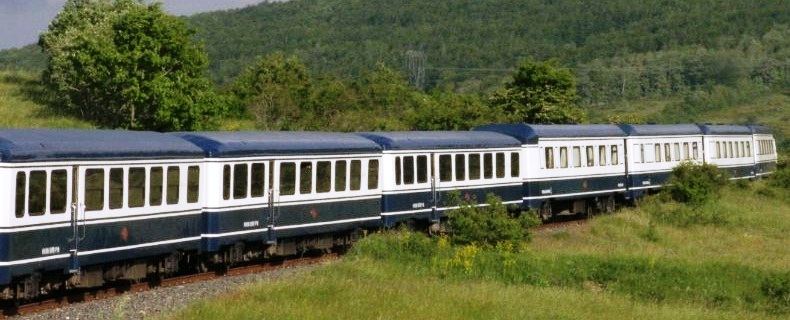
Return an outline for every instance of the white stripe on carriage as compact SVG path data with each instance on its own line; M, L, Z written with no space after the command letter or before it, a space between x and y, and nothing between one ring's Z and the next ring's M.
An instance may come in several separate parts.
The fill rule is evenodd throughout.
M368 217L352 219L342 220L336 220L325 222L305 224L295 225L279 226L275 226L273 230L285 230L301 228L311 227L340 224L358 222L378 220L382 217L378 216L374 216L372 217Z
M556 193L551 195L534 197L524 197L523 200L541 199L552 198L572 196L585 195L604 194L616 192L624 192L626 191L625 187L620 189L611 189L599 191L586 192L576 193Z
M431 212L433 208L425 208L427 209L413 210L399 211L391 212L387 212L380 214L383 216L392 216L410 214ZM454 206L450 207L440 207L436 209L439 211L444 210L444 211L448 210L452 210L459 209L461 206ZM504 204L520 204L524 201L521 199L517 200L502 202ZM485 207L490 205L486 203L477 204L477 207Z

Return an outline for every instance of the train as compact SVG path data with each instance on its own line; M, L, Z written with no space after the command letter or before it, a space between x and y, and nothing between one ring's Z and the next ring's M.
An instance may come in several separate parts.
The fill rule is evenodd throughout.
M389 228L407 223L440 232L454 204L448 200L455 191L467 199L483 199L492 193L504 203L521 210L537 210L544 220L563 213L613 212L618 204L636 200L666 184L673 167L683 162L711 163L727 171L732 179L755 179L776 171L776 143L768 127L754 125L677 124L673 125L548 125L520 123L484 125L469 131L421 131L344 133L326 132L186 132L164 133L140 131L46 129L0 129L0 177L4 182L0 199L0 253L0 298L7 300L28 300L60 290L95 287L118 281L136 281L151 277L165 277L190 270L208 270L254 260L350 246L366 230Z

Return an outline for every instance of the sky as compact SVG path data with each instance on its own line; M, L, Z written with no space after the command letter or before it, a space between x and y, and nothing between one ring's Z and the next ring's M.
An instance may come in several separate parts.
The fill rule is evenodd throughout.
M9 48L20 47L37 42L39 34L47 29L49 23L65 4L66 0L0 0L0 50ZM263 2L263 0L156 0L163 3L163 8L168 12L175 15L190 15L195 13L236 8L241 8Z

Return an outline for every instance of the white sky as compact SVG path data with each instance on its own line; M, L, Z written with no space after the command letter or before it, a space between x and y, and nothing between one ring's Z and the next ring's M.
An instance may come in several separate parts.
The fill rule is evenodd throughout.
M49 23L61 9L66 0L0 0L0 49L4 49L23 46L37 42L39 33L47 29ZM162 3L165 10L175 15L189 15L200 12L239 8L263 2L265 0L157 0Z

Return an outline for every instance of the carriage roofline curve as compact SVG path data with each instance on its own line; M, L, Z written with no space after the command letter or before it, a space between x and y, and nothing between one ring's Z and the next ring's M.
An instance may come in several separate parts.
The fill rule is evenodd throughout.
M746 126L751 130L753 134L772 134L771 130L767 126L761 125L757 125L754 124Z
M0 162L21 162L113 160L166 159L202 158L202 150L183 140L173 136L156 132L140 131L105 130L53 129L0 129Z
M361 132L356 134L377 143L384 150L424 150L447 149L465 149L521 147L521 145L518 140L508 136L492 132L476 131L400 131L398 132Z
M702 131L705 135L750 135L754 133L751 128L745 125L723 124L700 124L699 126Z
M261 132L244 131L242 132L181 132L171 133L174 137L179 137L192 143L204 151L206 157L215 158L246 156L258 156L304 154L316 155L335 154L349 154L380 153L381 148L370 140L348 133L322 132L283 132L265 131Z
M620 124L619 127L630 136L669 136L692 135L700 135L703 133L699 125L693 124Z
M523 144L536 144L540 138L568 138L625 137L626 133L616 125L600 124L575 124L571 125L561 124L550 124L546 125L540 124L531 124L520 123L516 124L497 124L480 126L472 129L478 131L486 131L495 132L511 136L517 139Z

